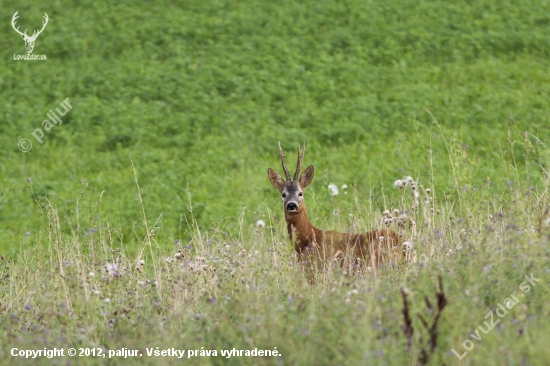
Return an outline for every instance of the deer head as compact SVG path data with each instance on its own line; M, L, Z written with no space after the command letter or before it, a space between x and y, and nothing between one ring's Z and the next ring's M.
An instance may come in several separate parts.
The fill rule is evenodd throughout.
M305 206L304 203L304 193L305 189L312 181L314 173L314 169L313 165L308 166L299 177L302 162L305 151L305 144L302 152L300 151L300 147L298 147L298 158L297 167L292 180L290 174L284 160L285 156L279 141L279 151L283 169L286 178L284 181L280 174L270 168L268 170L268 176L273 186L281 192L284 208L285 216L291 216L300 213Z
M12 16L12 21L11 23L14 30L19 34L20 34L24 41L26 49L28 54L32 53L34 48L35 42L39 34L43 31L47 24L49 19L47 14L45 13L44 17L45 21L44 20L42 29L38 31L34 30L33 34L29 37L26 33L26 29L24 32L19 31L19 26L16 27L16 20L18 17L18 11Z

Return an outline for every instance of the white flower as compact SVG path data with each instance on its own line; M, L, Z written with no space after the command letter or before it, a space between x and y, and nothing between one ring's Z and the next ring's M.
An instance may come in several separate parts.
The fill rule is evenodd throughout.
M264 221L260 219L260 220L257 221L256 224L257 227L262 228L266 226L264 225L266 225Z
M394 183L394 187L397 188L402 188L405 184L406 186L406 182L405 182L401 180L396 180Z
M411 184L414 183L414 179L410 176L409 176L405 178L406 185L407 183Z
M89 272L88 276L90 277L94 277L95 275L95 273L93 272Z
M139 263L141 266L144 266L145 262L144 260L140 260Z
M105 298L104 300L107 304L108 302L109 304L110 300L109 298Z
M344 190L347 190L348 188L349 187L345 184L344 184L340 187Z
M339 191L337 186L335 184L331 183L328 186L328 188L330 192L331 195L334 196L338 195Z

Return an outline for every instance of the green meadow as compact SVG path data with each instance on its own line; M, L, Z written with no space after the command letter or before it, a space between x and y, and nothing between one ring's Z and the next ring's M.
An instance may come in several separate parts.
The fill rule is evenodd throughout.
M0 347L1 363L26 362L12 350L65 349L62 357L25 360L37 364L134 364L389 365L544 365L549 362L550 240L549 188L550 176L550 1L281 1L96 2L92 1L15 2L2 0L0 88ZM324 229L364 231L379 227L384 210L398 210L416 223L403 234L413 245L410 262L364 272L335 268L308 277L288 238L279 193L268 181L267 167L282 172L277 143L282 142L290 171L294 171L298 144L306 144L304 166L315 165L315 176L305 195L312 224ZM10 23L17 10L19 31L40 29L46 12L50 20L35 42L33 54L48 56L42 61L15 60L26 53L25 44ZM421 187L419 208L414 211L410 187L395 189L394 182L410 175ZM67 98L72 108L53 126L43 121ZM154 350L187 350L182 358L154 355ZM238 355L238 350L270 350L270 356ZM139 352L138 356L108 355L123 348ZM436 293L443 294L447 305L439 312ZM67 356L70 347L83 350L82 356ZM330 182L340 187L338 195L330 195Z

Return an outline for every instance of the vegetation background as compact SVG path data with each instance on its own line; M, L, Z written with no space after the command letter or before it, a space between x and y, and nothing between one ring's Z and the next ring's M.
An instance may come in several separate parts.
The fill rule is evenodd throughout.
M106 2L84 1L22 2L1 1L0 48L0 248L3 255L2 305L5 316L3 343L34 346L75 344L111 348L152 346L155 338L170 347L278 347L285 356L283 364L374 364L415 362L418 354L406 349L401 332L400 285L431 295L439 273L454 292L438 357L449 365L458 361L448 350L459 347L492 306L518 288L524 275L534 271L543 284L522 314L506 320L520 322L521 333L507 327L481 341L463 363L536 364L550 358L546 345L548 326L541 324L548 314L548 242L543 227L548 201L550 62L550 1L281 1L210 1ZM349 279L341 272L311 287L294 265L270 277L266 274L293 255L284 233L279 195L267 179L266 168L280 169L276 142L281 141L291 164L298 144L307 143L304 165L315 164L316 176L306 195L311 219L318 226L343 230L353 224L349 214L360 217L360 230L375 227L383 209L410 208L409 196L392 187L394 180L410 175L434 192L433 208L442 218L420 220L419 257L425 250L424 262L381 277ZM177 266L163 268L179 247L194 264L197 256L217 268L211 260L227 246L236 245L232 255L244 255L238 271L218 267L217 282L191 280L183 295L171 282ZM47 54L48 61L14 61L13 54L25 54L24 41L11 29L10 18L18 10L21 29L38 29L45 12L51 20L36 42L34 54ZM67 97L74 108L38 143L30 134ZM128 276L94 284L87 272L105 273L104 264L117 261L109 249L121 249ZM129 321L118 329L111 324L115 305L127 308L141 304L138 326ZM360 292L362 308L346 309L352 289ZM137 283L148 288L139 300L124 291ZM350 187L333 198L327 190L329 182ZM27 154L17 149L20 138L29 138L34 146ZM75 265L73 279L46 274L65 272L67 263ZM155 268L130 272L142 257ZM268 222L264 232L255 228L258 219ZM510 253L496 250L511 239ZM156 338L147 331L151 326L159 330ZM224 363L213 358L195 362ZM476 237L467 241L462 230ZM221 272L231 274L223 283Z

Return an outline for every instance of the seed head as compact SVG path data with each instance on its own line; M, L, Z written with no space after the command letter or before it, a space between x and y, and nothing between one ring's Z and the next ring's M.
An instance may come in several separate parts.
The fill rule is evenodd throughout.
M334 196L338 195L339 191L337 186L335 184L331 183L328 186L329 191L332 196Z

